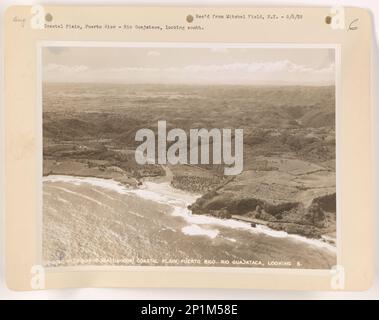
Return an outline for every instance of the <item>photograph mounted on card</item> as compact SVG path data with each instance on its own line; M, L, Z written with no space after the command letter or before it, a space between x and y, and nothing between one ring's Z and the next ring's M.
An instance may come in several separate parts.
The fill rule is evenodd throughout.
M371 18L365 10L354 8L260 8L90 7L72 7L46 6L9 7L5 19L6 222L7 282L11 289L26 290L72 287L213 287L315 290L361 290L370 286L372 275L372 223L373 211L371 123Z

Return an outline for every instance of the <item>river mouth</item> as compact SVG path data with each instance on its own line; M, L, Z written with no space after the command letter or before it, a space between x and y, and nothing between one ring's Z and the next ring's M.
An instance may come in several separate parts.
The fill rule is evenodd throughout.
M330 269L336 262L336 248L324 242L272 230L264 226L251 227L251 224L233 219L222 219L205 215L194 215L187 207L200 196L173 188L168 181L145 180L139 188L128 188L115 180L86 177L52 175L44 177L43 257L46 266L99 265L143 265L261 267L320 269Z

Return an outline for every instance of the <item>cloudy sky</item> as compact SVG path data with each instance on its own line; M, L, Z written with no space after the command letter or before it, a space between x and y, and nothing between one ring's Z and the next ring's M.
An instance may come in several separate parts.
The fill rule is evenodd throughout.
M43 67L43 82L102 82L127 83L202 84L209 85L213 84L272 85L290 84L297 85L325 85L334 84L334 49L312 48L292 48L286 49L276 48L159 48L95 47L44 47L42 51Z

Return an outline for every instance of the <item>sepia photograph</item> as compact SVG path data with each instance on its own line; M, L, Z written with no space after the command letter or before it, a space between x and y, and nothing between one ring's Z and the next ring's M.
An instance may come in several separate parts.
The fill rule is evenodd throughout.
M336 157L336 56L334 47L298 46L260 46L216 44L158 45L123 45L88 46L45 45L41 49L42 126L43 158L42 262L45 267L134 266L312 269L330 270L337 262Z

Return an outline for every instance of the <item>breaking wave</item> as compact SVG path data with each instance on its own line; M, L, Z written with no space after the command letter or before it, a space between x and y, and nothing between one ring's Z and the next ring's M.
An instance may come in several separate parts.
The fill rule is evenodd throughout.
M297 235L289 234L284 231L276 231L262 225L258 225L253 228L250 223L231 219L222 219L215 217L204 215L194 215L187 207L194 202L201 196L173 188L168 182L161 182L145 181L140 188L131 189L112 179L106 179L91 177L81 177L61 175L50 175L43 177L43 181L50 182L62 182L71 183L75 185L87 184L123 194L134 195L144 199L172 206L171 215L178 216L188 223L188 226L183 227L181 231L185 234L190 236L201 235L211 238L216 238L219 234L219 230L211 227L220 227L244 230L254 233L258 233L277 238L289 238L295 241L299 241L319 248L323 248L334 252L338 251L335 246L320 240L307 238ZM208 226L205 230L204 226Z

